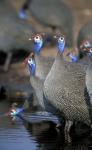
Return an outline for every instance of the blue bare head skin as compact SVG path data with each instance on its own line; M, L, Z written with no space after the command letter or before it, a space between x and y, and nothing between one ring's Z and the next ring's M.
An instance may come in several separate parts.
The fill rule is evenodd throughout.
M43 37L39 34L38 34L34 36L33 40L34 44L34 48L33 48L35 53L38 54L39 54L43 46L44 41L43 43Z
M65 40L64 36L59 36L57 40L57 47L60 53L63 53L65 48Z
M74 63L78 62L78 56L75 55L71 53L70 52L69 56L72 62Z
M92 60L92 49L91 47L88 53L88 55Z
M41 41L38 43L35 42L34 45L34 49L35 53L39 54L43 45L43 42Z
M11 110L10 116L11 115L12 116L16 116L23 112L24 110L23 106L22 108L16 108L16 110Z
M28 65L30 74L35 75L36 68L36 64L34 60L31 58L29 58L28 61Z

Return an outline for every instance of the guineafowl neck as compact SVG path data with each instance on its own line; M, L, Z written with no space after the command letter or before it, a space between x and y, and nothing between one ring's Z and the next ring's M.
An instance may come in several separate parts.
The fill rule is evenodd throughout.
M58 50L57 56L60 60L63 56L63 53L60 53Z
M42 58L41 54L37 55L39 54L35 54L35 62L39 65L43 64L42 63Z
M60 60L60 61L64 59L64 57L63 59L64 53L60 53L58 50L55 60Z
M43 95L43 86L44 82L35 76L31 76L30 81L33 88L36 93L37 98L38 100L38 104L39 102L40 107L44 108Z
M37 77L32 75L30 78L30 80L32 87L36 90L38 90L40 88L39 85L42 85L43 82Z
M64 67L64 62L63 55L58 52L53 64L45 80L45 84L47 82L49 84L51 80L55 81L57 77L58 78L62 78L60 77L61 73L60 73L62 69L63 71Z
M44 71L43 66L43 59L41 55L39 54L40 55L35 54L35 58L36 66L36 71L35 76L40 77L38 78L43 79L43 75Z

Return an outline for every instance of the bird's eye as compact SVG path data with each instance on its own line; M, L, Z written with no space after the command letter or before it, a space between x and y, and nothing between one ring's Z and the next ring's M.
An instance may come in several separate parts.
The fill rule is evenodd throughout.
M34 37L37 39L39 39L39 36Z
M39 37L38 35L34 37L34 41L39 41L40 39L40 35Z
M92 53L92 48L90 48L90 52Z
M28 64L31 64L29 65L33 64L33 62L32 58L29 58L28 60Z
M64 37L59 37L59 41L63 42L64 41Z
M90 44L87 40L84 44L85 47L89 47L90 45Z
M27 60L31 62L32 59L30 58Z

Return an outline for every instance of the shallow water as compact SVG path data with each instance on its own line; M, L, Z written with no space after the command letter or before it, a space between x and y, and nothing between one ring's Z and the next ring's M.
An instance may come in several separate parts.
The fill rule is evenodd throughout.
M75 139L73 143L69 145L65 144L64 143L64 137L62 133L61 133L53 127L53 123L52 125L46 118L46 122L45 119L45 118L38 113L37 112L35 116L33 113L27 113L23 115L24 119L24 120L20 118L16 118L16 119L15 123L12 122L10 118L6 116L6 117L2 115L8 111L9 107L7 102L0 102L0 142L0 150L40 150L90 150L92 149L91 145L92 139L89 135L83 136L83 137L79 139L80 138Z

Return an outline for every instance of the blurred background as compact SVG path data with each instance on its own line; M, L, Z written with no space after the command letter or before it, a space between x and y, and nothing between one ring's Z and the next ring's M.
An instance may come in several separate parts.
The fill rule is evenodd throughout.
M5 112L9 106L5 103L11 104L13 102L17 102L19 103L24 102L25 99L31 99L33 102L33 94L34 92L29 81L29 74L25 65L23 62L24 60L30 53L33 49L33 43L28 40L34 33L46 33L49 39L50 37L51 42L44 47L42 53L43 56L56 56L55 44L53 44L53 40L51 40L52 36L60 33L65 35L66 39L66 47L71 49L75 47L79 47L82 40L90 37L91 43L92 41L92 1L90 0L0 0L0 97L1 113L5 107ZM45 147L41 140L39 144L44 147L38 149L45 149ZM60 141L58 141L55 143L56 147L58 142L60 145ZM34 108L36 107L35 101L33 104ZM87 148L83 144L83 150ZM82 149L80 146L74 149ZM5 102L3 106L2 104L3 100ZM49 149L47 144L46 150ZM24 128L22 132L25 134ZM32 130L33 134L34 136L34 132ZM46 141L48 139L45 139L45 143ZM55 134L54 138L57 135ZM26 137L23 138L26 139ZM69 148L72 149L72 147ZM22 149L23 150L23 146Z
M76 0L78 1L70 0L16 0L0 0L0 98L2 98L3 94L1 93L7 93L8 97L16 97L16 95L24 96L27 95L29 98L30 92L29 87L31 86L28 81L29 81L29 74L28 74L25 66L22 62L28 55L32 50L33 47L31 42L28 39L35 33L45 32L48 36L48 37L54 34L60 33L65 34L66 38L66 46L70 48L74 47L78 47L81 41L86 37L91 36L91 27L92 5L90 0ZM55 56L56 56L56 52L54 47L52 47L52 43L49 44L51 45L47 48L45 45L43 52L42 50L43 55L50 56L50 55ZM27 94L25 91L25 89L27 89ZM25 93L20 93L21 91ZM19 86L20 83L20 88Z

